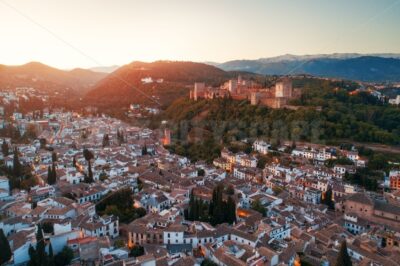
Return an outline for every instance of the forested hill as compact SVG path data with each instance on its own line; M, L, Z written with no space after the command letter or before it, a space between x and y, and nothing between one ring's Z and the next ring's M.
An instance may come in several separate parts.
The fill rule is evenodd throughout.
M383 103L367 92L348 93L354 89L354 84L346 82L336 82L325 80L309 78L294 80L295 87L301 86L303 90L303 97L292 103L301 107L297 110L281 109L271 109L261 106L252 106L246 101L237 101L229 99L218 99L211 101L202 101L194 102L187 99L180 99L173 103L164 113L163 118L180 127L178 137L183 140L195 140L201 138L205 140L217 142L222 141L228 143L233 140L249 138L263 137L277 143L283 140L306 141L325 143L334 143L345 139L360 142L370 142L390 144L400 144L400 109ZM182 124L182 120L189 135L182 137Z
M195 82L204 82L208 85L218 86L222 83L230 78L236 77L240 72L227 72L215 67L206 64L191 62L169 61L157 61L152 63L138 62L134 62L124 66L112 73L102 80L86 95L85 100L92 105L96 105L105 107L109 109L115 107L128 106L132 103L162 106L167 106L180 97L189 95L189 91ZM245 78L252 77L259 77L259 74L243 73ZM151 80L150 82L143 82L144 79Z
M90 90L94 84L106 76L106 73L95 72L84 69L75 69L68 71L55 68L36 62L31 62L24 65L14 66L0 65L0 89L12 89L16 87L32 87L40 91L47 92L62 91L68 89L72 89L75 93L83 94Z

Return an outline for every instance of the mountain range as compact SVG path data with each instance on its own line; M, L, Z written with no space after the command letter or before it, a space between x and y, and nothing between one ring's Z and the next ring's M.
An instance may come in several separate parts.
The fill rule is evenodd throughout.
M36 62L31 62L26 64L17 66L0 65L0 88L30 87L34 87L39 90L44 91L50 91L71 89L80 93L85 93L89 90L100 80L108 74L96 72L90 70L78 68L72 70L66 71L55 68Z
M286 55L270 58L263 58L256 60L238 60L221 63L203 63L176 61L158 61L150 63L136 61L118 68L111 73L95 72L101 70L110 71L117 66L98 68L94 71L87 69L60 70L37 62L32 62L24 65L14 66L0 65L0 88L14 88L20 86L34 87L45 92L72 89L79 95L92 104L108 106L126 106L130 103L143 103L166 106L177 98L187 95L194 82L205 82L209 85L217 86L228 79L236 77L240 74L245 78L251 78L264 81L263 75L307 74L317 76L339 78L364 81L400 81L400 54L379 54L371 55L349 54L332 54L330 55L308 55L304 56Z
M400 81L400 54L376 54L366 55L351 53L346 54L312 55L299 56L287 54L282 56L267 58L263 58L255 60L234 60L219 64L212 64L227 71L246 71L266 75L308 74L316 76L336 78L347 79L370 82Z

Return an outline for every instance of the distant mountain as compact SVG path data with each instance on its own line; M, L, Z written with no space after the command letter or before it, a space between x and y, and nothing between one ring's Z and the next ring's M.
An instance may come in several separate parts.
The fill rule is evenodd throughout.
M304 56L286 55L269 58L263 58L256 60L239 60L229 61L216 66L227 71L247 71L265 75L306 74L327 77L339 78L364 81L374 81L378 82L385 81L400 81L400 54L376 54L373 56L361 56L358 54L333 54L329 55L308 55Z
M159 61L151 63L136 62L123 66L109 75L98 83L85 97L90 103L107 106L118 106L127 105L131 103L143 103L157 105L167 105L179 97L188 95L190 87L196 82L205 82L211 85L218 85L222 82L230 78L233 74L203 63L168 61Z
M111 65L113 66L102 66L89 68L89 70L96 72L110 73L118 69L121 66L115 65Z
M18 66L14 66L0 65L0 89L20 87L23 86L33 87L39 90L46 91L62 90L71 89L77 92L84 93L92 87L92 86L107 75L104 73L99 73L84 69L75 69L68 71L66 71L55 68L36 62L31 62L26 64Z

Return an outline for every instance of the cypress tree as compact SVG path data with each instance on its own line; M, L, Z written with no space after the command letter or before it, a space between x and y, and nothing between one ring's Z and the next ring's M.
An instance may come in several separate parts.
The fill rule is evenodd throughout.
M48 166L48 171L47 178L48 176L47 181L49 185L53 185L54 184L53 180L53 176L52 171L50 166Z
M219 184L215 189L215 196L213 192L213 195L215 198L213 210L213 221L214 225L223 223L225 220L224 214L225 206L225 205L223 201L223 189L222 185Z
M36 237L36 249L37 261L39 265L46 265L47 261L47 255L45 251L45 245L42 228L40 224L38 226Z
M193 189L190 194L190 198L188 212L188 220L192 221L194 220L193 215L194 200Z
M56 152L52 152L52 159L53 165L57 160L57 156Z
M3 139L2 147L0 148L2 148L2 152L4 156L5 157L9 155L9 149L8 144L7 144L5 139Z
M39 264L36 251L31 244L28 251L30 257L30 261L28 262L28 266L39 266Z
M1 265L10 260L12 255L11 249L8 241L4 233L3 229L0 228L0 265Z
M334 209L334 202L332 200L332 188L329 186L327 189L326 193L325 191L325 196L323 202L323 203L327 205L329 209Z
M53 254L53 250L51 242L49 244L49 256L51 259L54 255Z
M85 159L88 163L88 174L85 181L87 183L91 183L95 180L93 180L93 175L91 167L91 159L95 158L94 157L93 153L88 150L89 149L85 149L83 150L83 154L85 158Z
M15 177L19 177L21 174L21 165L19 159L18 151L17 148L14 148L13 165L13 173Z
M109 137L108 134L104 134L103 138L103 142L102 143L103 147L106 147L110 145Z
M192 214L194 222L195 221L197 221L199 217L199 212L198 208L199 206L198 201L196 198L194 201L193 210L193 214Z
M228 197L227 206L227 210L228 214L226 218L228 223L232 224L232 223L236 222L236 206L235 202L231 196Z
M53 162L52 169L52 179L54 185L57 181L57 176L56 167L54 163Z
M90 160L88 163L88 179L90 183L94 182L92 169Z
M347 250L347 245L345 239L343 242L342 240L341 246L339 251L338 256L336 260L335 266L352 266L352 262Z
M51 242L49 244L48 260L48 266L52 266L55 265L54 261L54 257L53 250Z

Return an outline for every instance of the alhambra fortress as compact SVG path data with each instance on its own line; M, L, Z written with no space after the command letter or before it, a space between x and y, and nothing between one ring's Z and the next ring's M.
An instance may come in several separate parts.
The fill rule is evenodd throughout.
M289 78L285 77L277 81L273 87L265 87L251 80L243 80L240 75L237 80L235 79L229 80L219 87L211 87L202 82L196 82L193 89L190 92L190 99L197 101L199 99L210 99L228 97L238 100L250 100L252 105L262 105L274 108L281 108L289 105L290 100L298 98L301 96L301 92L298 88L293 89L292 82Z

